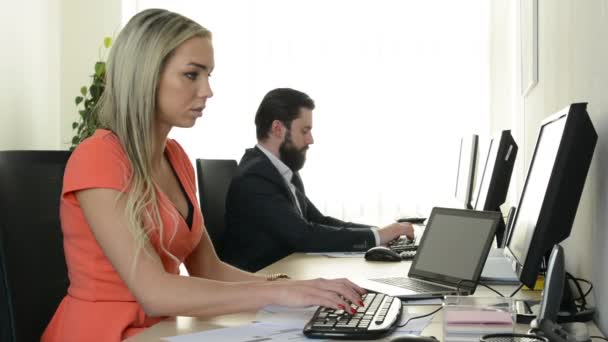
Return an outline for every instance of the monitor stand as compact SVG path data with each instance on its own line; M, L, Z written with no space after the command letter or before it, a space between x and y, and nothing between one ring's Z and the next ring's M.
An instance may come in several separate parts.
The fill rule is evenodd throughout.
M516 322L522 324L530 324L536 317L538 313L540 301L522 300L515 300L514 305L516 316Z
M568 276L565 270L564 252L562 247L559 244L554 246L548 259L545 285L544 287L539 311L536 319L530 324L531 332L538 336L543 336L548 340L554 342L590 341L588 330L585 323L565 323L563 313L560 322L560 312L568 312L566 320L576 317L578 319L583 319L583 315L575 304L574 299L571 295L572 291L569 287Z
M559 311L556 318L557 323L580 322L587 322L593 320L595 310L591 307L588 307L584 310L579 309L575 303L572 288L569 281L564 278L564 282L563 289ZM515 300L514 306L517 315L516 318L517 323L521 323L528 324L536 317L540 308L540 301ZM545 289L547 285L545 284Z

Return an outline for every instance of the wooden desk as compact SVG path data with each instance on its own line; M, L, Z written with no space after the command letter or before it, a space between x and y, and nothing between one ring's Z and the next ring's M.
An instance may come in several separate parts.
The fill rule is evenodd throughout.
M300 253L295 253L260 271L260 273L273 273L280 272L288 274L296 279L308 279L321 277L326 278L334 278L354 276L375 277L406 275L411 262L367 262L362 258L330 258L323 256L313 256ZM205 320L189 317L178 317L165 320L155 325L141 333L126 340L129 342L160 341L160 338L246 324L255 319L255 312L220 316ZM442 310L437 313L431 322L423 332L423 335L431 335L436 337L441 341L443 336L442 329ZM424 314L433 311L438 306L408 306L408 312ZM516 297L528 299L540 297L539 292L521 291ZM514 290L515 286L492 286L503 294L508 295ZM481 286L476 289L475 295L484 296L496 296L489 290ZM591 335L602 335L596 325L589 323ZM518 332L526 332L529 327L523 324L515 326Z

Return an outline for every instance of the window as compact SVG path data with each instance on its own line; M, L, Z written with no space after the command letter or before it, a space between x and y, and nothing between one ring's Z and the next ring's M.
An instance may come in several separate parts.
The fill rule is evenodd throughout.
M265 92L278 87L291 87L307 93L317 102L313 117L315 143L308 152L308 160L301 173L309 196L322 212L342 219L380 225L390 223L398 214L413 213L418 207L452 196L456 172L459 137L474 132L487 135L489 124L489 2L440 0L428 1L353 0L265 1L182 1L136 0L135 11L153 7L166 8L194 19L213 32L216 66L211 82L215 95L208 103L203 117L192 130L176 129L171 133L184 147L192 158L231 158L239 160L244 150L255 145L254 114Z

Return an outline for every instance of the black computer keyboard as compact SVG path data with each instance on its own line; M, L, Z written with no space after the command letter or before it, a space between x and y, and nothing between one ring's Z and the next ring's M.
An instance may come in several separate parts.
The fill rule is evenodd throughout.
M410 260L414 259L417 251L415 250L406 250L399 253L401 257L402 260Z
M404 237L400 237L398 238L393 240L388 243L387 246L388 247L398 253L404 252L407 251L416 251L418 247L413 240L410 240Z
M399 323L402 310L402 304L399 298L389 296L382 294L369 293L363 296L364 306L358 306L352 305L352 308L356 310L355 314L341 310L319 307L311 319L306 325L303 332L307 337L316 338L357 339L374 339L379 338L391 332Z

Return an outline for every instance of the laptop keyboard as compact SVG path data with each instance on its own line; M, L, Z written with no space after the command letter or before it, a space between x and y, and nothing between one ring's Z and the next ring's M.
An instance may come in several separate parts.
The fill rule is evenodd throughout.
M363 298L364 306L359 306L351 305L356 311L355 315L344 311L323 307L319 307L311 319L306 325L303 332L307 337L322 338L363 339L371 339L378 338L392 331L398 324L402 309L401 301L397 298L377 293L367 293Z
M417 292L423 293L430 292L440 292L451 291L454 289L447 287L441 286L419 281L410 278L400 277L396 277L392 278L387 278L369 279L371 280L386 284L395 286L411 290Z

